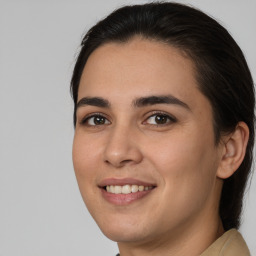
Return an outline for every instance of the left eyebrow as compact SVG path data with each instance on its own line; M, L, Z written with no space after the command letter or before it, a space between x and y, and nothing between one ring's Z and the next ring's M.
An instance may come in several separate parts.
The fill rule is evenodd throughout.
M189 106L186 103L171 95L165 95L161 96L161 95L159 96L155 96L141 97L133 101L133 106L136 107L141 107L150 105L163 104L172 104L180 106L185 108L189 110L191 110Z
M83 106L89 105L91 106L95 106L103 108L110 108L110 104L109 101L100 97L85 97L81 99L78 102L76 107L77 109Z

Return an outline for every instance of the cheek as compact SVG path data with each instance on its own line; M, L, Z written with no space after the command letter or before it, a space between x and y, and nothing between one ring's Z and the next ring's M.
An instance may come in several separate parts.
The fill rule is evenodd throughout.
M74 169L79 187L81 192L83 196L86 194L85 191L89 193L91 188L94 188L94 186L88 186L88 184L95 184L94 177L95 177L95 173L98 169L96 165L97 165L98 161L97 160L97 148L94 144L89 142L86 138L78 133L76 133L74 138L73 145L73 150L72 154Z
M99 193L95 178L97 175L99 169L98 162L99 164L98 157L97 148L94 143L90 143L87 138L82 135L78 133L79 134L75 134L73 145L73 150L72 154L75 173L80 192L86 206L93 217L96 211L97 213L97 209L101 209L99 199L96 195Z
M97 163L97 158L99 154L98 150L99 151L102 147L98 146L97 140L93 140L84 135L83 134L83 133L79 131L75 133L73 144L73 150L72 154L74 167L76 174L81 175L89 175L93 168L91 167Z
M166 136L158 137L154 140L153 138L150 143L146 142L143 144L147 145L145 148L145 152L146 158L150 158L165 174L166 170L172 169L172 172L179 175L189 167L193 172L197 171L198 167L200 168L200 164L204 162L205 159L211 157L214 147L212 141L201 136L199 132L187 133L185 131L181 132L174 132Z
M184 133L180 134L176 134L164 140L158 140L158 143L155 143L154 147L150 146L146 148L154 148L154 150L147 153L152 155L149 158L162 178L165 197L171 202L172 200L176 206L188 208L193 204L201 204L213 190L215 179L215 173L217 169L217 154L212 137L210 135L202 136L202 134L194 132L193 135ZM166 205L163 201L162 205Z

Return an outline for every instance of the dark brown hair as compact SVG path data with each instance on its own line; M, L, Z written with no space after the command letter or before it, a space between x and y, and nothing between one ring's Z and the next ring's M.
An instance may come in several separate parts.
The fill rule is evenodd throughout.
M254 111L255 101L253 80L243 54L241 50L229 33L220 24L210 17L197 9L180 4L156 2L142 5L125 6L115 11L92 27L84 37L81 44L81 49L76 62L71 82L71 90L74 102L74 125L76 125L76 108L80 78L88 58L92 52L100 46L109 42L126 42L137 35L149 40L155 40L166 43L181 50L184 53L195 63L196 69L196 77L199 85L199 89L209 100L213 108L214 126L216 145L219 141L222 133L232 132L239 121L243 121L248 125L250 133L249 140L245 157L239 169L229 178L224 181L220 204L219 211L225 230L239 227L244 191L248 177L250 173L252 163L254 139Z

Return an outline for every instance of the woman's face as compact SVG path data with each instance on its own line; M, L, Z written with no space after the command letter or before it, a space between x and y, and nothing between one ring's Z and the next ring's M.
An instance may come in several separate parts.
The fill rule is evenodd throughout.
M139 38L135 38L126 43L108 43L95 50L88 59L81 78L78 95L77 121L73 147L73 159L76 176L83 199L89 211L105 235L118 242L144 242L178 235L183 230L196 229L200 225L217 217L219 195L221 186L216 174L221 158L222 146L215 146L212 111L209 100L199 91L192 62L172 46Z

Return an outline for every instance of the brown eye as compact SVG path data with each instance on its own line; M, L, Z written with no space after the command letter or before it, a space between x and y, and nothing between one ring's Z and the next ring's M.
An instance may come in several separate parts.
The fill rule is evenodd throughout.
M164 125L170 123L176 122L175 118L169 116L165 114L155 114L151 116L147 119L146 123L152 125Z
M95 115L91 116L87 118L83 121L83 124L85 124L89 126L96 126L110 124L110 123L104 116L98 115Z
M93 123L96 125L101 125L105 124L106 118L99 116L93 118Z
M155 118L155 122L158 124L166 124L164 123L168 122L168 117L163 115L159 116L161 115L156 115Z

